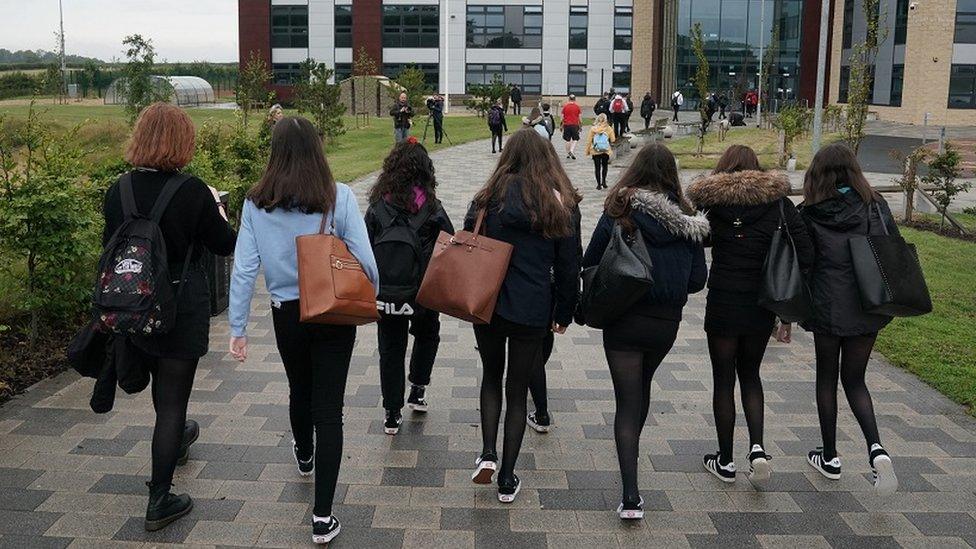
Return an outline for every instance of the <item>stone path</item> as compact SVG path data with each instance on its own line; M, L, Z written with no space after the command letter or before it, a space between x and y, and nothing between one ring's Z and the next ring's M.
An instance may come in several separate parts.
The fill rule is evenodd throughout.
M744 477L727 486L701 470L700 455L716 448L710 404L712 386L702 325L703 294L690 302L676 346L654 378L652 409L642 440L639 477L649 513L643 522L623 525L611 511L619 501L619 482L612 436L612 391L598 332L576 326L558 340L548 371L555 428L547 436L528 431L518 469L525 485L516 504L502 507L491 488L471 485L468 475L480 446L478 423L479 363L470 326L449 318L443 321L443 342L429 395L433 410L425 416L409 416L397 438L383 435L374 327L360 330L347 388L344 459L335 511L344 523L336 548L651 547L976 547L976 422L916 378L877 359L872 362L869 376L883 438L894 455L902 489L892 497L880 500L872 493L860 432L845 404L841 405L839 444L845 463L845 478L831 483L809 469L803 455L820 441L814 403L811 339L801 332L791 346L771 344L764 367L768 450L774 457L775 479L767 492L757 492ZM197 501L192 514L156 534L142 530L153 416L147 393L119 399L113 412L97 417L87 407L92 382L67 372L0 407L0 547L153 547L173 542L204 546L307 546L312 483L298 476L291 458L286 381L275 346L265 296L255 299L251 359L240 365L226 355L226 318L214 319L210 353L201 362L189 412L204 427L187 465L177 469L176 489L188 491ZM441 196L456 222L494 163L486 141L464 145L435 155ZM566 160L570 175L583 191L584 232L590 234L604 195L591 189L591 162ZM745 454L746 432L740 415L735 456ZM362 196L369 178L354 184Z

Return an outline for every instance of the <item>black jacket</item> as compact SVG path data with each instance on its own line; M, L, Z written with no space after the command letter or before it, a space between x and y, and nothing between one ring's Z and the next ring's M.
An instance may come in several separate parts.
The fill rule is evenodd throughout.
M593 108L595 114L598 115L602 113L605 114L609 113L609 106L610 100L605 97L601 97L595 104Z
M504 200L490 202L485 219L483 231L486 236L513 244L514 248L508 270L499 295L495 313L508 321L535 327L548 327L551 321L567 327L572 320L578 297L580 264L578 235L574 234L559 239L547 239L534 229L521 192L522 180L516 177L508 185ZM465 230L473 230L477 215L473 202L464 221Z
M812 271L807 280L811 287L813 306L813 317L800 324L809 331L840 336L862 335L877 332L891 321L890 317L862 312L860 304L860 296L854 275L848 240L851 236L868 234L870 217L870 234L883 235L882 219L891 234L899 234L887 203L880 197L876 198L876 202L869 208L857 193L849 189L835 197L809 206L801 205L800 213L807 226L815 249L815 258Z
M96 329L93 321L86 325L74 336L67 349L68 362L79 374L96 380L90 401L90 407L96 413L107 413L113 409L117 386L122 388L127 394L135 394L145 389L150 381L150 370L156 359L146 354L133 344L129 338L101 332Z
M710 175L695 181L688 190L688 196L697 208L705 211L711 224L712 265L708 283L710 289L738 292L758 292L764 262L768 252L772 236L780 224L780 204L782 204L786 224L793 238L801 268L805 273L813 263L813 249L806 228L788 195L790 184L786 174L754 171L743 171Z
M653 98L649 96L645 96L642 101L640 108L640 116L643 118L648 118L653 115L653 113L656 108L656 104Z
M510 92L510 100L515 103L520 103L522 100L522 95L521 90L517 87L513 87Z
M394 128L409 128L411 124L411 119L414 115L414 112L412 108L409 104L403 104L398 101L397 100L390 109L390 115L393 119L394 123ZM406 110L401 112L401 108L406 107Z
M689 293L696 293L705 287L707 271L702 243L709 233L709 222L703 213L692 216L682 213L675 197L655 192L641 190L636 192L631 202L632 211L631 218L646 243L652 264L652 276L654 283L640 301L634 305L632 312L642 315L679 321ZM604 212L598 223L583 258L583 268L599 264L612 236L614 220Z

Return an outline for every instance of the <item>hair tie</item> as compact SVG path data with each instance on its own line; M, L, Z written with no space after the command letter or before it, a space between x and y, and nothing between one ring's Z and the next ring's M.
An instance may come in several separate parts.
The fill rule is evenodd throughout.
M415 145L419 143L419 142L415 136L409 136L406 140L407 144Z

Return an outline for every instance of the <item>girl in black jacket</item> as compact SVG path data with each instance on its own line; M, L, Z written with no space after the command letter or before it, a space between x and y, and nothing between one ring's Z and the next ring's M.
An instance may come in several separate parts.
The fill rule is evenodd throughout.
M384 431L389 435L397 434L402 421L405 385L405 357L409 333L414 336L409 368L410 394L406 404L413 412L427 412L426 388L429 384L440 341L439 313L422 308L415 303L416 294L440 231L454 234L453 224L435 194L436 182L433 164L425 148L412 136L405 141L397 144L384 161L383 169L369 195L370 204L365 215L366 226L378 265L381 283L378 301L381 317L377 325L381 385L385 415ZM410 241L419 246L418 250L411 250Z
M497 467L496 439L502 404L502 380L504 375L507 408L504 431L503 460L498 473L498 499L504 503L513 502L520 489L520 481L514 470L525 429L527 385L535 369L541 367L544 340L548 332L564 333L571 320L577 299L579 279L579 262L570 211L575 204L575 193L549 143L529 128L515 132L500 158L496 170L475 197L465 219L465 230L473 230L479 210L485 212L483 227L485 236L511 243L514 249L490 324L473 326L484 370L480 396L483 446L472 480L479 484L490 484ZM506 346L508 353L508 369L506 377Z
M893 493L898 485L890 457L881 443L870 394L865 383L865 372L878 331L890 322L891 317L861 311L859 290L854 275L848 240L854 235L885 234L883 224L892 235L899 233L887 204L868 184L852 151L845 145L838 143L823 147L815 156L806 174L801 214L809 229L815 249L815 262L809 281L812 293L813 316L801 324L814 335L816 359L816 394L823 446L808 453L808 462L828 479L840 479L841 465L836 448L837 388L839 376L850 406L865 436L876 489L883 494Z
M656 108L656 104L650 92L647 92L643 98L640 107L640 115L644 120L644 128L645 130L649 129L651 119Z
M648 414L651 382L655 371L673 346L688 294L700 291L705 285L707 273L702 243L709 231L709 222L703 214L697 214L683 197L674 157L664 145L652 144L644 147L608 195L604 212L599 221L583 258L583 267L598 265L611 239L614 224L620 224L629 235L643 238L650 256L654 283L634 306L603 331L604 348L614 387L616 402L614 432L623 487L622 501L617 514L624 519L643 519L643 502L637 487L637 470L639 438Z
M750 481L760 485L768 481L771 473L763 442L764 398L759 371L775 320L775 314L757 305L763 266L773 234L784 221L793 239L801 269L806 271L812 263L812 247L804 225L788 195L791 186L786 175L762 172L754 150L741 145L733 145L726 150L712 175L696 181L687 191L695 206L706 211L711 224L712 261L704 324L713 368L713 408L719 445L719 453L704 455L703 466L723 482L735 482L735 468L732 451L735 416L734 387L738 377L750 441ZM777 332L777 339L787 343L790 338L790 324L783 324Z

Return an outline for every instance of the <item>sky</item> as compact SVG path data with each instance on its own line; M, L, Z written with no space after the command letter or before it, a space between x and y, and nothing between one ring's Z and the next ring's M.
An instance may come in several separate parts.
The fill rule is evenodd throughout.
M233 62L238 60L237 0L63 0L67 53L99 58L106 61L123 57L122 40L127 35L137 33L152 39L157 53L157 62L203 60L217 62ZM58 27L58 0L0 0L0 48L11 50L56 50L55 33Z

